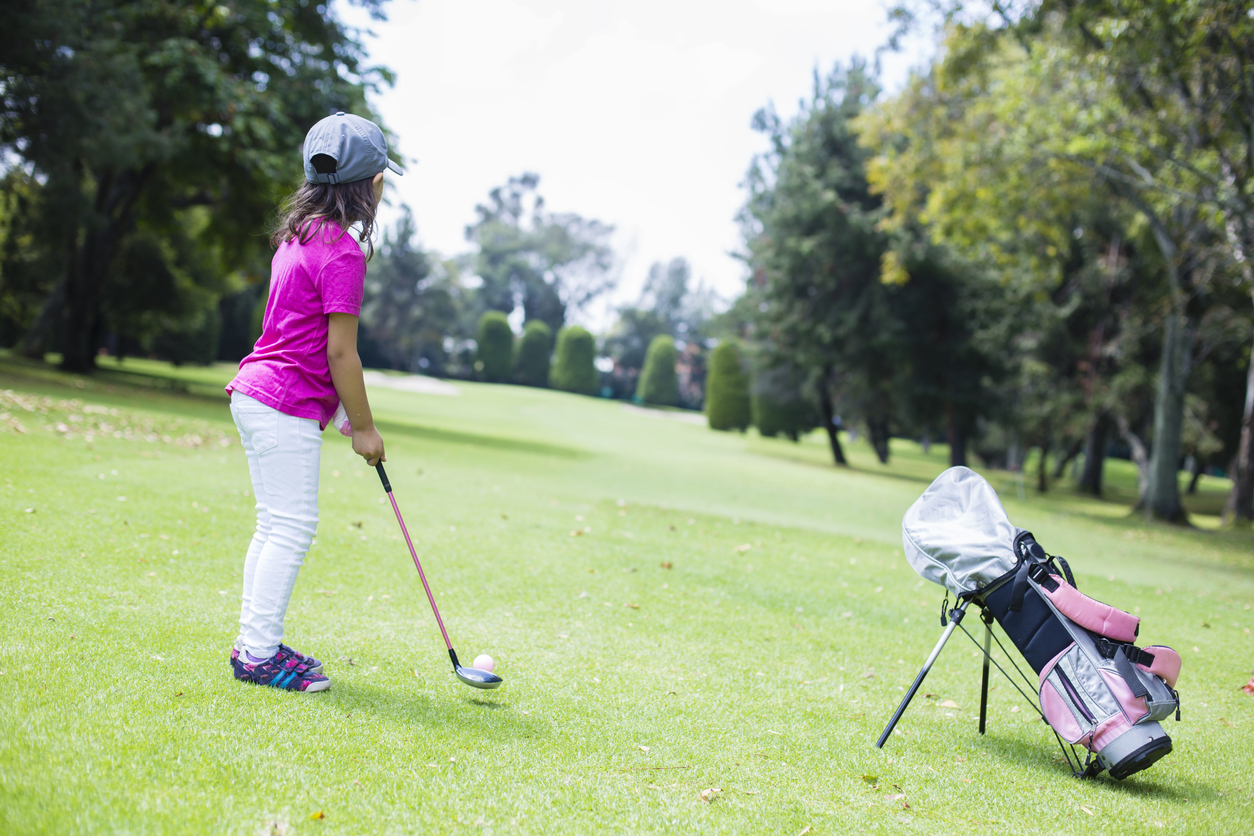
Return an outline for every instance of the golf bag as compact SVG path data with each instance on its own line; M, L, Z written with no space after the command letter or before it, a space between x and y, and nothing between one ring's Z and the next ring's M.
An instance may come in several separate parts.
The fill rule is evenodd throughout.
M1182 665L1179 653L1165 646L1136 647L1140 619L1081 594L1063 557L1048 555L1029 532L1011 525L993 488L980 476L964 466L945 470L908 510L903 521L903 542L907 560L923 578L941 585L960 600L980 606L986 624L994 618L1038 677L1039 711L1061 740L1088 750L1084 767L1071 766L1077 775L1093 776L1105 769L1118 780L1146 768L1171 751L1171 740L1159 723L1174 714L1179 721L1179 699L1174 687Z

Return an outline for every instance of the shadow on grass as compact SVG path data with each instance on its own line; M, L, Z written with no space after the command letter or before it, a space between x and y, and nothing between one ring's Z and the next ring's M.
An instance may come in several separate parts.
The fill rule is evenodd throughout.
M341 681L327 695L326 707L338 712L368 713L395 724L448 727L452 726L469 735L492 735L496 740L502 735L520 738L537 737L541 730L534 723L515 712L509 704L500 701L462 695L434 696L429 694Z
M1145 772L1136 774L1124 780L1115 780L1105 773L1085 783L1101 790L1178 803L1203 800L1210 788L1198 784L1176 770L1171 770L1170 763L1158 763ZM1025 768L1053 776L1066 776L1071 769L1062 758L1060 752L1046 743L1036 746L1022 740L989 733L980 740L987 753L994 757L1015 762Z
M595 454L582 449L529 440L428 427L389 420L377 420L377 425L384 434L397 433L415 438L439 443L458 444L574 460L590 459Z

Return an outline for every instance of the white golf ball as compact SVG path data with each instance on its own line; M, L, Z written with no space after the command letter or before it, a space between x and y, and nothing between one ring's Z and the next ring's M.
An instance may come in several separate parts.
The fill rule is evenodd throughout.
M474 659L473 666L474 668L490 672L494 671L495 663L492 657L486 654L481 654Z

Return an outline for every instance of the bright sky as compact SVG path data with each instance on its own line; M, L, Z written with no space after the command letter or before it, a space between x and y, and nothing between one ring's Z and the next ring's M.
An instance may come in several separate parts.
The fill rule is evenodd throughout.
M413 208L423 245L449 255L467 250L463 230L491 189L528 170L540 174L540 191L551 210L577 212L615 225L620 275L619 290L579 318L598 326L609 325L611 306L636 299L650 263L684 255L695 274L730 299L743 288L744 267L727 253L740 247L735 216L744 199L740 184L753 154L764 147L763 138L749 128L753 113L772 99L785 117L796 112L798 100L810 93L814 68L824 72L856 53L870 57L887 36L886 12L880 0L637 0L628 3L581 0L393 0L387 7L389 22L368 24L376 36L366 41L372 60L396 71L397 84L374 101L406 159L406 176L392 177L391 200ZM913 58L885 57L886 83L898 88ZM345 20L366 25L361 13L341 5Z

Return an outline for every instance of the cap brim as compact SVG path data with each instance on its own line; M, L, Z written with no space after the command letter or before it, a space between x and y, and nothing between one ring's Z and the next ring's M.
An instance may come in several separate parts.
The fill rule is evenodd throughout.
M396 163L389 158L387 161L387 168L393 172L399 175L404 176L404 170Z

